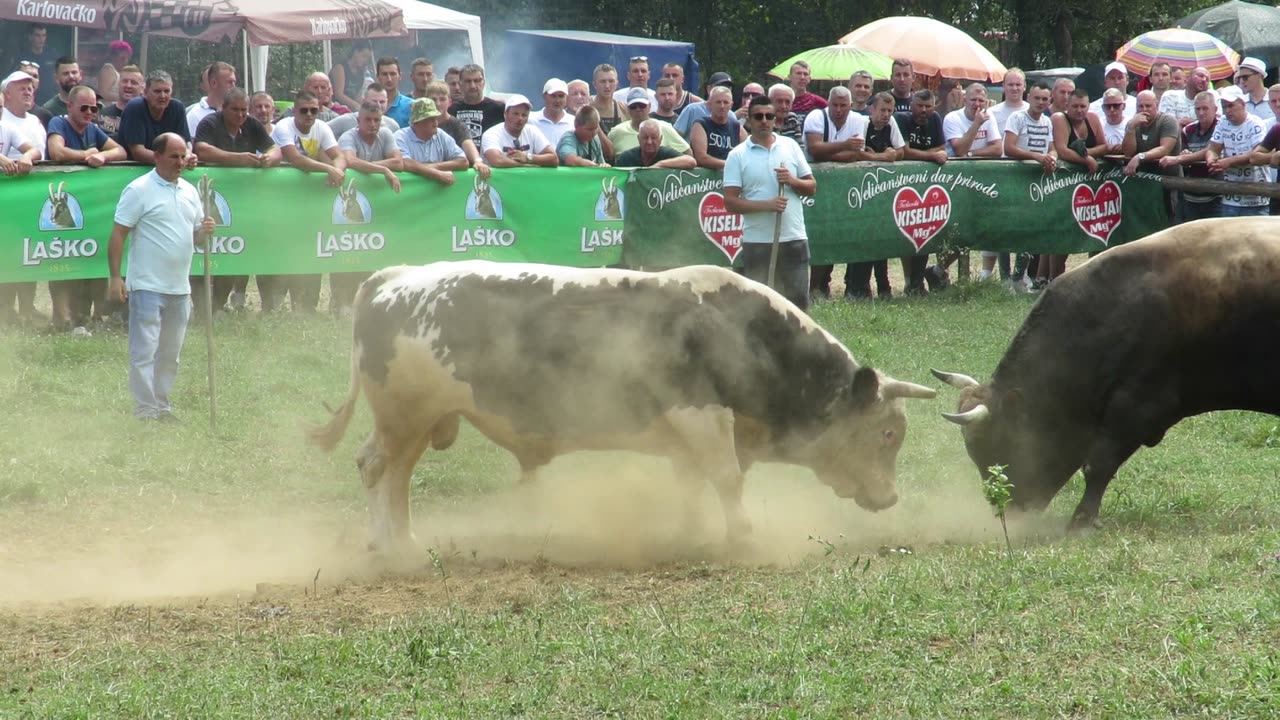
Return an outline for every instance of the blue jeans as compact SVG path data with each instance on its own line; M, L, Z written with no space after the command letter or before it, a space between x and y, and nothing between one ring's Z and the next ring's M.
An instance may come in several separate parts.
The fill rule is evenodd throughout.
M128 330L129 362L128 386L135 402L134 415L140 418L157 417L171 411L169 397L175 380L191 307L190 295L170 295L136 289L128 294L129 313Z
M1246 207L1242 206L1230 205L1223 203L1220 207L1220 217L1235 217L1258 216L1265 216L1269 215L1269 205L1251 206Z

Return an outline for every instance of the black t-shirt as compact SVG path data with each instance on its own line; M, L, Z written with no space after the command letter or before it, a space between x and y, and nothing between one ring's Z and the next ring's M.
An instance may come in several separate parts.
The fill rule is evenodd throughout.
M866 134L865 143L867 148L874 152L878 153L883 152L892 147L892 136L893 124L887 123L882 127L878 128L869 123L866 129Z
M469 138L478 143L484 131L504 121L505 105L502 103L487 97L477 104L469 104L462 102L456 102L450 105L448 113L460 121L466 130Z
M112 139L116 141L120 122L121 109L117 107L115 103L108 103L97 115L95 121L107 134Z
M945 146L941 117L936 112L932 112L928 117L927 123L923 126L916 124L913 115L909 111L895 113L894 118L905 141L910 149L919 150L930 150Z
M438 128L454 139L457 144L461 147L464 141L469 139L466 129L458 119L453 117L444 117L438 123Z
M709 116L698 119L697 124L701 126L706 134L706 150L708 155L719 160L726 160L729 153L738 143L739 137L739 127L732 120L722 124L714 122Z
M911 95L909 94L907 98L900 98L894 95L895 106L894 109L895 112L909 112L910 110Z
M251 116L246 118L240 132L236 137L232 137L226 129L222 110L218 111L201 121L197 127L195 142L203 142L225 151L238 153L267 152L274 146L274 142L259 120Z

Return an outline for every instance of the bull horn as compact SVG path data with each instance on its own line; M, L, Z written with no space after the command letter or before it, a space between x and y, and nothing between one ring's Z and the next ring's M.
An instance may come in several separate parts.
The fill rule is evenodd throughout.
M980 404L975 407L963 413L941 413L942 417L947 420L958 425L965 426L981 423L988 419L990 415L990 409L984 404Z
M885 399L899 398L932 399L936 396L936 391L932 388L908 382L896 380L887 380L882 387L882 392Z
M963 374L946 372L935 369L931 369L931 373L940 380L954 387L961 389L968 387L977 387L980 383L973 378Z

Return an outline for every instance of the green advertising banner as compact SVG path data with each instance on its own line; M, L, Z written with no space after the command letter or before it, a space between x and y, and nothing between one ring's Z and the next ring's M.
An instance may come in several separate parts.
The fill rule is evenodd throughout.
M409 174L401 174L402 191L396 195L382 178L348 172L343 188L328 187L323 176L285 168L270 169L200 168L183 174L195 186L206 175L212 182L204 205L219 225L210 245L213 273L225 275L317 273L374 270L391 265L480 258L507 262L537 262L569 266L601 266L620 263L622 253L625 170L520 168L495 171L486 183L470 171L455 174L456 182L449 187ZM150 168L123 166L98 169L76 168L0 179L0 194L6 211L0 221L0 282L107 277L107 248L117 202L124 186ZM202 258L196 255L192 274L202 273Z
M1105 165L1093 174L1067 166L1048 176L1035 163L1011 161L953 161L941 166L923 162L831 164L813 165L819 193L805 200L805 216L813 264L828 264L906 256L960 246L986 250L1063 254L1097 251L1146 236L1167 226L1159 179L1142 173L1127 178L1119 166ZM719 171L633 170L625 191L628 206L624 263L634 266L675 266L702 263L728 265L741 247L742 218L725 210Z

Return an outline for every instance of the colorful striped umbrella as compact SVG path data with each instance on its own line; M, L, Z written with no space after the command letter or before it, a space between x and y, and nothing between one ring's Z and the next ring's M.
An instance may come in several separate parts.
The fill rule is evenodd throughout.
M1208 69L1211 79L1229 78L1233 75L1241 57L1219 39L1202 32L1180 28L1172 28L1146 32L1134 38L1116 51L1116 59L1136 74L1142 76L1148 75L1153 64L1159 61L1168 62L1171 66L1189 69L1202 66Z

